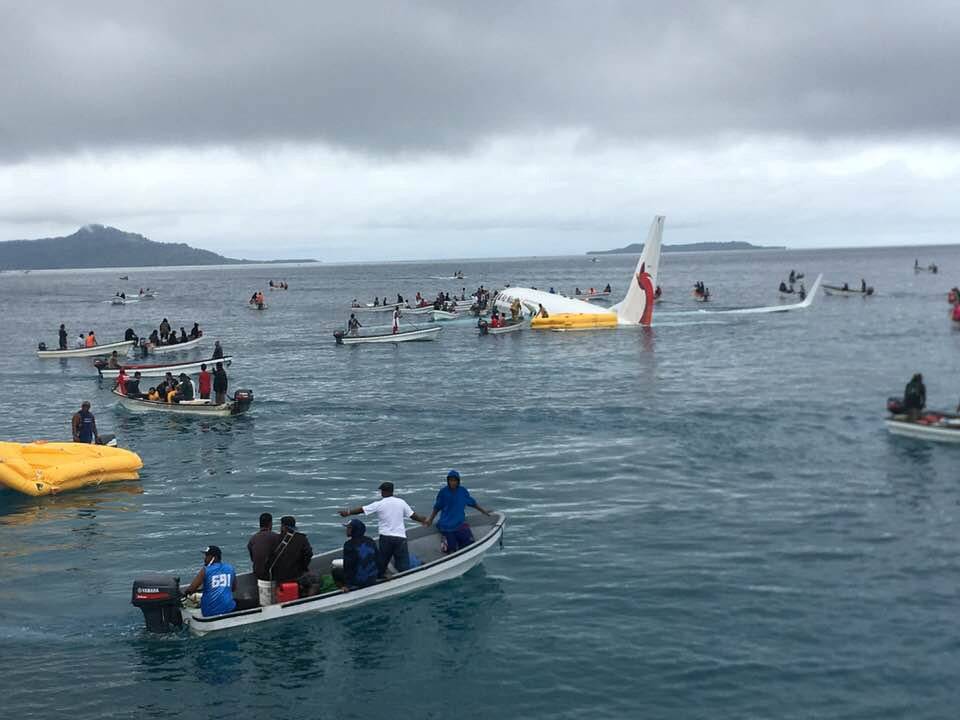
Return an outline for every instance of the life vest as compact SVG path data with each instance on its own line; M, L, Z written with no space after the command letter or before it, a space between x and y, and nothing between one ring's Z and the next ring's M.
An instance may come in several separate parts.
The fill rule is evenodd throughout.
M96 341L95 337L91 332L85 339L85 347L90 348L88 347L93 347L96 345Z

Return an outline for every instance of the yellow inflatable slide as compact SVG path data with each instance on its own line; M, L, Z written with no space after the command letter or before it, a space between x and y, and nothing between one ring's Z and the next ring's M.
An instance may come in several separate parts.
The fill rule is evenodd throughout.
M138 471L143 464L139 456L128 450L93 444L37 441L29 444L0 442L0 484L17 491L34 496L43 496L104 483L139 479Z

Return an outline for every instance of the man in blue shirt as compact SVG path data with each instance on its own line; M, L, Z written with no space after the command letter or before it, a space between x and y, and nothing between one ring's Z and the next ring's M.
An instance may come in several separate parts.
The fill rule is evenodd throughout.
M231 565L221 562L222 555L219 546L208 546L204 551L204 564L188 588L184 592L185 596L193 593L202 587L201 610L203 616L213 616L231 612L238 608L233 593L236 589L236 574L234 569Z
M489 511L479 506L466 489L460 485L460 476L457 470L450 470L447 476L447 485L439 491L434 506L433 511L427 521L428 527L439 512L440 518L436 525L443 537L442 548L445 553L454 552L474 542L471 530L465 519L465 508L469 506L486 515L490 515Z
M345 525L347 535L349 539L343 544L343 568L333 567L332 574L334 581L344 592L369 586L376 583L379 573L379 561L377 544L370 538L365 535L366 526L363 522L355 518Z

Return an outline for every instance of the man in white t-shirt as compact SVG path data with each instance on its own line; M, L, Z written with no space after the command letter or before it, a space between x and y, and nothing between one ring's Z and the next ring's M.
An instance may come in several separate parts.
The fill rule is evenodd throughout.
M425 517L415 513L405 501L393 495L394 487L392 482L387 481L380 484L381 499L370 504L338 512L343 517L361 514L376 515L378 519L379 533L379 577L383 578L387 567L392 557L397 573L403 572L409 569L409 556L404 522L407 517L426 526L427 521Z

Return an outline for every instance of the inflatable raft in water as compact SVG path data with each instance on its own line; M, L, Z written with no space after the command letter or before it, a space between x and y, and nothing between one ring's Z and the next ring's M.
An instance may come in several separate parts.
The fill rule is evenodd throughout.
M0 485L33 496L43 496L104 483L139 479L138 471L143 463L138 455L128 450L92 444L38 441L33 443L0 442Z

